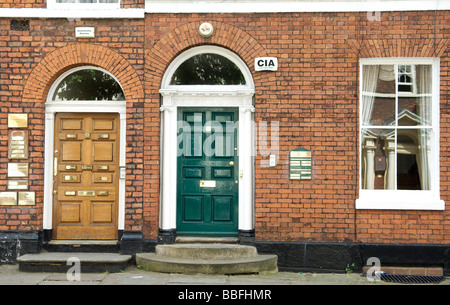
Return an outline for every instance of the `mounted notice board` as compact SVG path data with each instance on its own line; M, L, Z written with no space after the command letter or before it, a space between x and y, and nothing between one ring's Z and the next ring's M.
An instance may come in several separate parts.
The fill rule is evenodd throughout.
M297 149L290 151L290 180L311 180L312 172L312 156L311 151L303 148L297 148Z

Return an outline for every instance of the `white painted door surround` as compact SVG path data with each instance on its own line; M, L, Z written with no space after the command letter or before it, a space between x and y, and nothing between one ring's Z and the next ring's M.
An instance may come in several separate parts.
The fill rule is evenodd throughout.
M245 63L235 54L223 48L214 46L202 46L189 49L180 55L170 64L163 78L161 89L162 103L160 109L162 113L161 143L162 149L161 156L162 170L160 205L160 230L176 230L177 174L177 117L178 107L231 107L239 109L238 141L239 149L239 207L238 211L239 217L238 231L250 231L254 229L254 189L253 185L254 175L254 163L252 155L254 144L254 136L252 130L254 85L251 73ZM241 71L245 79L245 85L171 85L170 81L173 74L181 64L191 57L203 53L211 53L223 56L233 62Z

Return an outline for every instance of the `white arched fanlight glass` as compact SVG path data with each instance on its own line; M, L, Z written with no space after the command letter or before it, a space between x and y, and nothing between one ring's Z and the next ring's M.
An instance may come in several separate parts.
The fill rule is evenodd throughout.
M89 66L85 66L72 69L60 76L53 86L50 97L52 101L124 101L125 99L124 93L118 81L109 73L105 70L97 67Z
M248 68L241 58L234 53L224 48L215 46L201 46L189 49L177 57L169 66L163 78L161 89L172 89L185 91L206 89L206 87L218 89L219 85L224 91L246 89L254 89L252 76Z
M203 53L192 56L181 64L174 73L171 78L170 84L173 85L245 85L245 80L244 76L236 64L231 61L227 58L221 55L212 53Z

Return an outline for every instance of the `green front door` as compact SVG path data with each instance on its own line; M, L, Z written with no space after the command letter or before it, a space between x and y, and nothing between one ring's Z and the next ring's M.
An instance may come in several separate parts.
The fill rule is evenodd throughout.
M238 171L237 130L238 110L234 108L180 108L178 114L177 202L177 234L182 235L236 236L238 232Z

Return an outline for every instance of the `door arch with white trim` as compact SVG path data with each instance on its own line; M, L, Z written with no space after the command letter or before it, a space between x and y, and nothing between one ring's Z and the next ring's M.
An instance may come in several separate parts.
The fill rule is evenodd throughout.
M238 114L237 131L237 161L238 167L236 180L238 192L238 232L254 231L254 205L253 182L254 172L252 152L254 145L254 137L252 131L252 122L254 86L252 76L246 64L234 53L224 48L213 46L202 46L189 49L180 55L170 64L163 77L160 93L162 97L161 109L162 134L162 152L161 156L162 170L160 212L160 222L159 229L163 232L177 232L177 215L182 212L177 209L177 189L181 186L176 184L178 167L177 160L179 155L178 120L180 109L212 108L221 109L236 109ZM195 58L202 60L201 55L212 55L203 57L213 64L223 64L231 76L211 80L211 75L198 74L198 80L192 83L178 82L173 75L179 75L178 70L184 64L192 64ZM208 232L196 232L195 235L208 235ZM210 73L217 73L222 69L212 69ZM214 182L205 182L211 186Z
M118 178L119 168L125 166L126 120L126 104L123 91L117 79L106 70L95 66L80 66L69 70L58 77L49 90L45 107L45 153L43 230L52 230L53 237L67 239L117 239L118 231L124 228L125 192L125 181ZM76 222L81 219L85 199L92 199L88 211L83 212L90 217L88 221L94 225L82 232L76 230L56 233L55 224L63 223L76 228ZM87 158L76 156L76 151L68 149L79 147L81 152L83 145L94 155ZM64 208L68 214L61 216L60 212L56 211L59 201L67 203ZM86 83L72 93L68 88L78 82L90 82L90 87ZM109 226L108 233L100 233L99 228ZM66 155L62 156L61 146L67 144ZM76 184L86 178L90 179L88 184ZM63 157L66 157L66 164L61 168ZM96 90L96 86L103 86L105 90ZM66 185L74 189L67 189L61 185ZM91 164L81 164L86 160ZM72 120L70 114L74 114Z

